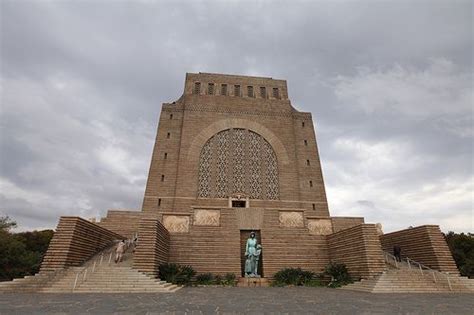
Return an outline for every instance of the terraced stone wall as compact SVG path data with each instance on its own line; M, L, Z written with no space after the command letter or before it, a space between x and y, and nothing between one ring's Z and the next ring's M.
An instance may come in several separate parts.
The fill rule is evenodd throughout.
M151 275L158 275L158 269L160 264L168 262L169 260L170 238L169 233L165 227L160 222L157 217L147 217L145 216L141 218L138 231L138 244L135 251L134 257L133 268Z
M338 232L364 223L364 218L362 217L331 217L332 224L333 230L334 232Z
M125 236L128 238L132 238L138 230L142 213L141 211L119 210L108 210L106 217L101 219L97 224L105 228L114 232Z
M373 224L360 224L360 225L345 229L327 236L329 252L331 262L340 263L344 263L347 267L350 274L354 279L363 278L369 278L379 274L385 269L385 264L382 250L379 238L377 234L376 226Z
M453 258L448 246L440 230L439 226L435 225L425 225L381 235L380 238L383 250L393 254L393 247L396 245L400 246L402 257L408 257L422 264L434 269L455 274L459 274Z
M41 271L55 270L65 268L71 266L79 266L98 252L110 245L116 240L125 238L122 235L115 233L96 224L88 221L79 217L62 216L60 219L57 227L41 265Z

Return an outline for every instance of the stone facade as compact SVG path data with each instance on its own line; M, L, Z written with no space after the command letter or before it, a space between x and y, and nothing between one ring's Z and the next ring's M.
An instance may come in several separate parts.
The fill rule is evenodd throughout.
M327 255L317 252L318 247L325 248L324 234L332 233L326 196L313 123L311 114L297 111L289 101L286 81L267 78L200 73L196 74L187 73L184 92L177 102L163 104L142 209L144 213L156 215L170 232L170 261L193 265L198 271L219 273L230 272L240 274L239 248L240 232L248 230L260 230L264 249L263 268L272 270L287 266L294 261L302 267L321 270L328 261ZM319 244L312 255L318 256L320 263L309 262L312 257L308 256L299 262L291 243L304 236L310 243L315 242ZM282 253L280 248L273 253L272 242L279 239L279 229L288 231L288 248ZM310 229L314 222L308 226L308 217L326 218L326 225L317 232ZM239 200L244 202L239 206L233 202ZM288 258L275 261L283 255ZM287 239L277 243L287 243Z

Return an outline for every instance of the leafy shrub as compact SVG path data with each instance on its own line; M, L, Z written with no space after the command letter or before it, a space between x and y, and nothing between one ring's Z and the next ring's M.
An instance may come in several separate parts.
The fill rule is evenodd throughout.
M347 268L345 264L334 263L330 263L325 269L325 274L331 276L331 281L328 286L333 287L339 287L353 282L348 272Z
M221 285L223 280L222 276L220 275L215 275L214 278L214 284L219 285Z
M229 286L235 286L236 284L236 275L232 273L226 273L224 277L221 282L222 285Z
M209 285L214 283L215 277L210 273L204 273L196 276L196 280L197 284L205 285Z
M177 278L177 284L182 285L189 285L191 282L192 278L196 275L196 271L190 266L181 266L181 269L179 274Z
M297 286L306 285L310 283L315 280L316 274L310 271L306 271L299 268L286 268L277 272L274 276L273 286L293 285Z
M160 279L164 280L171 283L181 285L188 285L191 283L191 279L195 276L196 272L191 266L181 265L176 264L172 263L166 263L159 266L159 275Z

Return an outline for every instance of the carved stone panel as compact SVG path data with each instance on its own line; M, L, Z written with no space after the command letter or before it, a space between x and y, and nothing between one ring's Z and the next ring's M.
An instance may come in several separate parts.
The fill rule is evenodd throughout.
M167 230L171 233L184 233L189 232L189 223L190 219L189 216L185 215L163 215L163 224Z
M194 214L194 219L193 224L195 225L208 226L219 226L220 224L220 210L195 209Z
M303 212L293 211L280 211L279 214L279 218L280 226L283 227L304 227Z
M332 224L331 219L308 219L308 225L309 233L312 235L328 235L333 233Z
M238 228L238 229L243 230L260 230L263 226L264 213L264 209L256 208L234 208L235 216Z

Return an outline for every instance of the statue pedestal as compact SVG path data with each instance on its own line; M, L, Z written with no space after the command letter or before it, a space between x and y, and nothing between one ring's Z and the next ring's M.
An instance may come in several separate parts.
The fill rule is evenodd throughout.
M237 286L242 287L267 287L269 286L269 282L268 279L264 278L255 278L247 277L249 278L244 277L240 277Z

